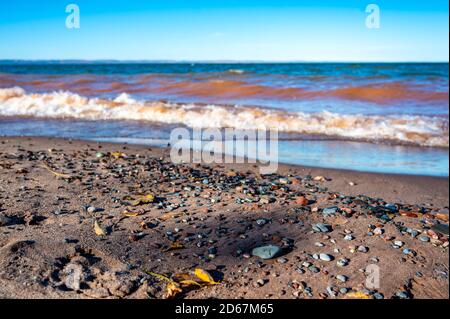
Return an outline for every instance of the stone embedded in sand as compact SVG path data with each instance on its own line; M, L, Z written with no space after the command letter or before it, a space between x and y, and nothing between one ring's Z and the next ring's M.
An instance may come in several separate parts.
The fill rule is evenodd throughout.
M432 226L431 229L436 232L444 235L449 236L449 225L440 224L436 224Z
M319 253L319 258L320 260L329 262L333 260L334 258L333 256L328 254L322 253L320 255Z
M3 226L8 226L12 221L13 220L9 217L2 214L0 214L0 227Z
M384 207L392 212L397 212L398 210L398 209L397 205L393 204L386 204Z
M357 248L358 252L367 253L369 249L367 249L369 248L364 246L360 246Z
M268 246L263 246L255 248L252 251L252 255L258 257L262 259L271 259L276 257L280 255L282 251L283 250L279 247L274 245L266 245Z
M313 230L317 232L327 233L332 231L332 226L327 224L319 223L312 226Z
M430 237L429 237L425 235L424 236L420 236L419 239L420 241L424 242L428 242L430 241Z
M304 206L308 205L309 201L303 196L300 196L296 198L296 204L299 205Z
M331 206L333 207L328 207L323 209L322 213L325 215L329 215L337 213L339 209L337 206Z
M341 282L345 283L348 279L349 278L344 275L337 275L336 278L338 280Z

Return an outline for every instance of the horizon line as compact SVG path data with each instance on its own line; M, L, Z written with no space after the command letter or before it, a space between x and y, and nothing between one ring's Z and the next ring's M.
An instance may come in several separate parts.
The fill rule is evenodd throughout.
M450 61L422 61L424 60L410 61L395 60L387 61L371 61L339 60L266 60L229 60L225 59L203 60L183 60L171 59L167 60L163 59L0 59L0 64L5 62L10 63L36 63L40 62L51 63L162 63L160 64L167 63L167 64L174 63L200 63L223 64L242 64L249 63L247 64L258 63L262 64L275 63L284 63L288 64L293 63L363 63L367 64L372 63L434 63L444 63L448 64Z

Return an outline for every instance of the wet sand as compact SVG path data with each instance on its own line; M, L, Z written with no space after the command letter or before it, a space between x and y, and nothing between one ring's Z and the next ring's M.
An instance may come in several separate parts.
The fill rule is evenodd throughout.
M169 150L141 146L41 138L5 138L0 138L0 298L167 298L167 281L147 273L163 274L179 285L179 274L197 280L200 284L182 288L175 298L448 298L448 206L449 199L448 178L381 174L280 165L277 175L261 175L253 164L222 165L170 164ZM279 250L274 258L264 260L251 254L254 247L275 245ZM368 264L379 270L379 287L366 287ZM206 269L219 284L210 286L192 274L196 268ZM321 232L318 223L327 224L329 232Z

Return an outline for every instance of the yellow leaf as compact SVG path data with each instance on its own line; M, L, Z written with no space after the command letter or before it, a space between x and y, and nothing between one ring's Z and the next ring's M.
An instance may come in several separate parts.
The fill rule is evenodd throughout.
M171 244L168 248L164 250L164 252L168 252L169 251L181 249L185 248L183 244L179 242L175 242Z
M60 177L66 179L70 179L71 177L70 175L66 174L59 173L51 169L48 165L44 164L41 166L46 169L53 174L58 177Z
M144 214L144 211L133 212L131 211L126 210L122 213L126 216L129 217L136 217L141 215Z
M148 271L145 271L146 274L147 272L147 274L152 276L160 280L166 281L170 283L171 282L173 282L173 280L168 277L161 274L156 273Z
M107 235L105 230L100 226L97 220L95 220L94 225L94 230L97 236L105 236Z
M126 155L125 153L119 152L112 152L111 155L112 156L116 158L118 158L125 157Z
M138 205L151 203L153 202L155 198L153 194L146 194L148 195L141 196L137 198L137 199L132 202L131 203L132 206L138 206Z
M350 293L345 294L346 298L355 299L372 299L372 297L371 296L366 294L362 292L350 292Z
M200 280L209 284L219 284L219 282L216 282L212 276L211 277L210 273L200 268L196 268L198 269L195 269L194 273Z
M172 283L167 284L167 290L166 297L167 299L171 299L175 297L175 296L183 291L180 287L178 283L174 282L170 282Z

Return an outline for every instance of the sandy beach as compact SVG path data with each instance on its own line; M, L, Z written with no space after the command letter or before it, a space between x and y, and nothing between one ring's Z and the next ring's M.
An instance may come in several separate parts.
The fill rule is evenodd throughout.
M247 164L207 165L191 164L175 165L170 162L169 150L130 145L75 141L52 138L24 138L2 137L0 141L0 298L340 298L449 298L448 212L449 200L448 178L380 174L280 165L278 174L261 176L256 166ZM377 269L379 286L367 288L367 279L373 275L369 269ZM206 270L207 278L196 275L195 269Z

